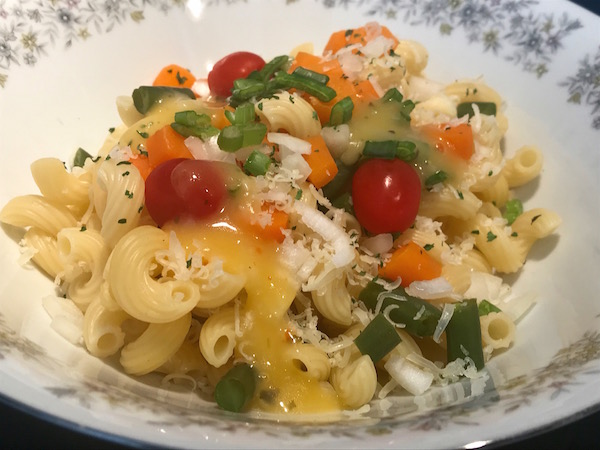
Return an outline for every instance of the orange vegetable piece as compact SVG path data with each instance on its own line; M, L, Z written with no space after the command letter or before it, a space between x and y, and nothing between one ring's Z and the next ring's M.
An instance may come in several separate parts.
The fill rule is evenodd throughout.
M154 86L166 86L191 88L197 80L192 73L187 69L175 64L171 64L163 68L156 77L153 83Z
M389 280L395 280L401 277L401 284L404 288L414 281L421 280L429 280L441 276L442 264L435 259L423 248L417 244L411 241L395 250L392 254L391 258L383 267L379 269L379 275Z
M211 124L217 128L221 129L227 126L231 125L231 124L225 115L225 111L228 110L231 112L234 112L234 108L228 105L223 108L216 109L210 114L211 118Z
M133 158L129 160L131 164L137 168L141 176L145 181L152 170L149 162L149 158L146 156L140 155L136 158Z
M185 138L174 130L170 125L166 125L158 130L146 140L146 149L148 156L150 167L153 168L168 160L176 158L186 158L190 159L194 158L184 143Z
M473 154L475 150L473 134L470 124L463 123L455 126L441 125L428 125L421 127L422 132L431 140L439 151L445 154L465 160L469 160Z
M338 171L337 166L322 136L319 134L305 140L311 143L311 154L302 155L307 162L311 169L311 172L307 179L317 188L320 188L324 186L334 178Z
M365 45L370 39L370 35L368 38L366 27L363 26L358 28L342 30L335 32L330 36L329 40L324 49L324 55L328 52L335 53L341 49L350 45L357 44ZM381 25L381 35L394 40L394 47L399 43L398 39L391 33L387 27ZM357 52L356 48L353 53Z
M252 227L254 232L261 237L268 240L273 240L280 243L285 239L282 229L288 228L289 214L283 211L274 208L270 208L268 204L264 204L262 210L267 211L270 209L272 219L270 224L266 225L264 228L258 223L254 223Z

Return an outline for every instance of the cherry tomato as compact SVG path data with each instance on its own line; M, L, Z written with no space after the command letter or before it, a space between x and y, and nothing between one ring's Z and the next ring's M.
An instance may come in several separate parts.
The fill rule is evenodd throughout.
M382 159L374 158L368 160L359 167L352 178L352 197L355 214L360 224L372 234L402 232L413 224L418 211L421 193L421 185L419 177L415 169L405 162L398 159Z
M224 57L215 64L208 76L208 84L211 92L216 95L226 97L230 95L233 87L233 82L239 78L244 78L254 71L262 69L266 63L260 56L250 52L241 51L236 52Z
M145 201L148 212L155 222L160 226L171 220L187 219L203 219L219 211L222 207L226 198L227 191L223 177L215 163L210 161L176 158L160 164L152 171L146 180L145 189Z

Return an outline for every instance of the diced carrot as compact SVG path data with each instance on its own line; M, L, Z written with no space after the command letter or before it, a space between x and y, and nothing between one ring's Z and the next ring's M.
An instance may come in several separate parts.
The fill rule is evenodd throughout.
M337 52L341 49L350 45L357 44L363 45L367 43L370 37L368 37L366 28L365 26L354 29L348 29L335 32L330 36L329 40L324 49L324 54L330 52L335 54ZM398 39L391 33L387 27L381 25L381 35L387 38L394 40L394 47L399 43ZM355 53L357 50L353 50Z
M428 125L421 127L421 131L434 143L436 148L441 152L465 160L469 160L473 154L475 149L472 129L469 124L464 123L455 126L443 125Z
M146 180L152 169L149 162L149 158L141 155L136 158L133 158L129 160L138 170L143 179Z
M337 166L322 136L320 134L311 137L305 140L311 143L311 154L302 155L307 162L311 169L311 172L307 179L317 188L320 188L324 186L334 178L338 171Z
M395 250L392 254L391 258L383 267L379 269L379 275L389 280L395 280L401 277L401 284L404 288L414 281L421 280L428 280L440 277L442 268L441 263L435 259L423 248L417 244L411 241Z
M153 168L165 161L176 158L187 158L189 159L194 158L184 143L185 138L174 130L170 125L166 125L147 138L146 145L150 167Z
M156 77L153 83L154 86L163 86L180 87L191 88L196 80L193 74L187 69L175 64L171 64L163 68Z
M235 109L228 105L226 107L220 108L214 110L209 114L211 118L211 124L215 127L221 129L227 126L231 125L231 124L225 115L225 111L228 110L233 113Z
M283 211L274 208L270 208L268 204L263 205L263 210L266 211L270 210L272 219L270 224L268 224L264 227L258 223L253 223L253 231L259 236L268 240L273 240L280 243L282 243L285 237L282 230L288 227L289 214Z

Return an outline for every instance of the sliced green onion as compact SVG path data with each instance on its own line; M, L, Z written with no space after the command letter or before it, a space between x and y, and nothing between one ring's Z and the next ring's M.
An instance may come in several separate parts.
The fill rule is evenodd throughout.
M244 168L246 172L252 175L257 176L263 175L267 173L269 167L272 161L270 157L259 151L254 150L248 157L244 164Z
M293 72L294 75L302 76L303 77L308 78L315 81L320 84L324 85L328 83L330 78L327 75L310 70L303 67L297 67Z
M493 304L485 299L480 302L478 306L478 310L479 316L484 316L490 314L488 313L497 312L501 312L501 310Z
M382 359L402 341L394 326L387 320L383 314L377 314L358 336L353 341L363 355L369 355L373 362L376 363Z
M198 137L204 140L219 133L219 130L211 124L211 118L206 114L199 114L192 110L176 112L174 118L175 122L170 125L175 131L185 137L194 136Z
M481 329L478 306L475 299L468 299L456 304L455 305L453 315L445 330L447 343L447 357L448 363L460 358L464 360L468 358L472 360L477 370L481 370L485 366L482 347Z
M220 379L215 388L214 394L216 402L222 409L233 412L241 412L253 397L256 387L256 376L254 370L250 365L243 363L234 366Z
M388 159L398 158L404 161L412 161L417 155L417 147L415 143L410 141L403 141L390 140L386 141L366 141L363 150L363 156Z
M401 109L400 114L401 118L405 120L406 122L410 122L411 120L410 114L413 110L415 108L415 104L412 100L407 100L401 103Z
M387 91L381 99L384 102L394 101L399 102L399 103L403 101L403 95L399 92L397 88L392 88Z
M288 64L290 60L290 57L286 55L281 55L274 58L263 66L263 68L257 73L263 81L267 81L272 77L274 73L281 69L285 69Z
M444 171L442 170L438 170L426 178L425 182L425 186L427 187L431 187L446 180L448 178L448 174Z
M385 311L389 306L388 316L393 323L400 324L404 324L407 332L420 336L432 336L436 328L442 312L434 306L424 300L408 295L401 286L391 291L386 291L383 286L371 280L364 289L359 294L358 299L363 302L369 310L375 310L380 299L381 303L380 311Z
M267 132L267 128L265 124L257 122L253 123L249 123L241 126L243 137L242 147L260 144L263 140Z
M74 156L73 162L73 166L76 167L83 167L87 159L92 157L88 152L81 148L78 148Z
M132 97L136 110L142 114L147 113L151 107L167 98L178 96L192 99L196 98L194 93L191 89L165 86L141 86L133 90Z
M523 213L523 206L522 202L518 199L512 199L507 201L504 208L504 212L503 216L507 221L510 226L514 221L515 221L517 217Z
M301 90L315 97L324 102L331 101L336 95L336 91L330 87L317 82L312 79L280 71L276 73L274 79L280 89L288 89L293 88Z
M254 97L260 96L264 91L266 87L265 83L261 81L247 78L242 78L234 81L233 86L231 100L235 105L240 104Z
M218 145L221 150L228 152L234 152L241 148L242 148L244 136L242 131L240 127L234 125L230 125L223 128L220 133L217 140Z
M331 126L335 126L340 125L346 123L351 119L354 106L354 104L349 96L347 96L339 101L332 107L330 115L329 124Z
M495 102L466 102L460 103L457 107L457 117L462 117L466 115L470 118L474 116L475 112L474 111L473 105L477 105L478 109L481 114L495 116L497 112L497 108Z

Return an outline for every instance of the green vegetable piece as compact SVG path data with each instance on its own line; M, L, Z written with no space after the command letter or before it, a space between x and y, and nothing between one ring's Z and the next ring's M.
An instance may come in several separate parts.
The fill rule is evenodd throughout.
M399 92L397 88L392 88L387 91L381 99L382 102L386 102L395 101L401 103L403 100L403 95Z
M523 213L523 206L522 202L518 199L512 199L507 201L504 208L504 212L503 216L507 221L510 226L514 221L515 221L517 217Z
M374 281L370 281L364 289L359 294L358 299L363 302L369 310L374 310L377 306L380 296L383 298L380 311L383 311L392 304L395 307L389 309L389 317L391 321L397 324L405 324L405 330L410 333L420 336L432 336L436 328L441 315L441 311L429 303L421 299L408 295L401 286L391 291L386 291L384 287Z
M478 109L481 114L495 116L497 112L497 108L495 102L466 102L460 103L457 107L457 117L462 117L468 115L470 119L475 113L472 105L477 105Z
M352 202L351 193L347 192L334 199L331 203L335 208L342 209L351 214L354 215L354 212Z
M242 147L260 144L263 140L267 132L267 128L265 124L256 122L247 124L241 126L243 137Z
M222 409L233 412L241 412L253 397L256 389L256 375L254 369L246 363L242 363L234 366L220 379L215 388L214 394L216 402Z
M427 187L431 187L446 180L448 178L448 174L444 171L442 170L438 170L426 178L425 182L425 186Z
M141 86L133 90L132 97L136 110L142 114L146 114L152 106L162 101L167 98L176 97L195 99L195 94L191 89L165 86Z
M212 126L210 117L206 114L199 114L192 110L176 112L174 118L175 121L170 125L175 131L185 137L195 136L205 140L219 133L219 131L216 127Z
M475 299L468 299L456 304L455 305L454 312L451 319L446 328L447 352L447 357L448 363L460 358L464 359L468 358L472 360L477 370L481 370L484 366L484 360L482 346L481 330L478 305Z
M411 119L410 114L413 110L415 108L415 104L412 100L407 100L403 102L402 101L401 106L400 115L403 120L409 123L410 123Z
M305 77L315 81L320 84L324 85L328 83L330 78L327 75L310 70L303 67L297 67L293 72L294 75Z
M263 66L261 70L257 72L261 80L265 82L269 80L278 70L286 69L290 61L290 57L286 55L281 55L274 58Z
M263 175L267 173L268 169L272 162L271 158L258 150L254 150L248 157L244 164L245 171L252 175L257 176Z
M480 302L478 306L478 310L479 316L484 316L490 314L488 313L497 312L501 312L501 310L493 304L485 299Z
M218 137L217 142L221 150L228 152L234 152L241 148L242 148L244 136L242 131L240 127L234 125L230 125L222 129Z
M332 107L330 115L329 124L331 126L335 126L340 125L346 123L351 119L354 106L352 99L348 96L339 101Z
M280 71L276 73L274 79L280 89L286 89L294 88L305 92L315 97L324 102L331 101L336 95L336 91L330 87L305 77Z
M87 159L92 157L88 152L81 148L78 148L74 156L73 162L73 166L76 167L83 167Z
M250 103L244 103L236 107L234 115L234 124L239 125L244 125L255 121L255 113L254 104Z
M369 355L373 362L376 363L384 357L402 341L394 326L387 320L383 314L377 314L373 319L355 339L354 342L363 355Z
M410 161L416 158L418 152L416 144L410 141L403 141L390 140L386 141L366 141L363 150L363 155L369 157L389 159L398 158L404 161Z
M230 103L234 106L236 106L255 97L259 97L265 90L266 86L264 82L248 78L242 78L234 81Z

